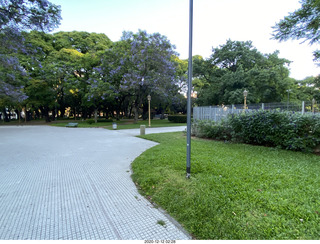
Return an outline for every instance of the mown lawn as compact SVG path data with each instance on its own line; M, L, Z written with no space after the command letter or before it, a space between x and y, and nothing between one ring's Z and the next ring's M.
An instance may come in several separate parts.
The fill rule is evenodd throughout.
M57 122L53 122L49 125L55 126L64 127L68 124L68 122L76 122L78 123L78 127L83 128L90 128L101 127L112 130L112 122L101 122L90 124L84 121L67 121L67 122L63 121L59 121ZM143 120L139 121L135 124L133 120L125 120L121 121L115 121L116 124L117 122L117 128L118 130L125 129L136 129L140 128L140 125L146 125L147 128L149 124L147 120ZM171 123L166 119L164 120L151 120L151 128L160 127L183 126L187 126L186 125L185 123Z
M192 139L191 174L191 179L185 179L186 163L186 139L182 132L177 133L153 134L143 136L143 138L159 142L159 145L148 150L135 160L132 165L133 173L132 178L139 186L144 194L148 196L155 203L163 208L173 217L182 224L187 231L196 239L239 239L243 240L250 239L266 240L277 239L320 239L320 157L316 155L241 144L235 144L199 139Z

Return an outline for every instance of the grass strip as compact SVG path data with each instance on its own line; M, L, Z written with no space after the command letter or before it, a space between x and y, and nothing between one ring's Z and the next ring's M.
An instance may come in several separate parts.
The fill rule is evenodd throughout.
M132 165L134 182L142 189L143 194L164 209L179 222L197 239L211 240L215 239L244 240L263 240L320 239L320 157L313 154L294 152L271 148L241 144L234 144L201 139L192 139L191 170L191 180L185 179L186 160L186 139L182 133L151 134L142 137L161 143L148 150L135 160Z
M134 123L132 119L128 121L116 121L117 125L117 130L126 129L136 129L140 128L140 125L146 125L147 128L149 124L147 120L141 121L136 122L138 123ZM70 121L78 123L78 127L83 128L93 128L102 127L106 129L113 130L112 125L113 122L101 122L90 124L84 121ZM151 128L162 127L182 126L186 126L186 124L184 123L173 123L169 122L166 118L166 120L152 120L151 123ZM58 121L60 122L53 122L49 125L61 127L65 127L68 122L64 122Z

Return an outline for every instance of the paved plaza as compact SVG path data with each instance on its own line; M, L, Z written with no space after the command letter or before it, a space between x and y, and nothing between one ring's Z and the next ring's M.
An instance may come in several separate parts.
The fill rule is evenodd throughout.
M139 194L130 176L131 172L130 163L144 151L156 145L156 143L135 137L140 131L132 130L115 131L98 128L67 128L44 126L0 126L0 240L71 240L91 239L98 240L141 240L152 239L173 240L190 239L189 235L172 219L162 211L156 208ZM182 127L151 129L147 128L147 133L155 133L169 131L183 131ZM165 222L164 226L156 223L161 220Z

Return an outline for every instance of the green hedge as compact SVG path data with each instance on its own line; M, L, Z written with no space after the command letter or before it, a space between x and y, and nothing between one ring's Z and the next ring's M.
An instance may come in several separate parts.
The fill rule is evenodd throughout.
M98 124L99 123L112 122L114 121L111 119L107 119L99 118L101 119L97 119ZM93 119L88 119L87 118L86 123L91 124L95 123L95 120Z
M93 119L88 119L87 118L86 123L91 124L95 123L95 120Z
M97 119L97 122L104 122L102 123L107 122L113 122L113 119L99 118L101 119Z
M298 151L311 151L320 144L320 115L304 114L299 113L258 110L258 111L244 113L239 115L231 115L227 120L220 123L208 122L196 122L193 126L193 133L195 136L204 137L221 140L228 140L257 145L269 146Z
M219 123L217 123L213 121L199 121L195 123L192 123L191 131L192 135L202 138L212 138L218 140L228 140L228 141L232 140L232 128L228 125L227 121L222 121Z
M185 115L168 115L168 121L175 123L187 123L187 116Z

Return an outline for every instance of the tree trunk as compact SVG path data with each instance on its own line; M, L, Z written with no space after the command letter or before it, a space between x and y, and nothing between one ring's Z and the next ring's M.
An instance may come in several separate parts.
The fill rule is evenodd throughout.
M59 112L60 110L60 118L64 118L65 112L65 107L61 107L63 108L60 108Z
M35 119L40 119L40 114L38 109L36 109L35 112Z
M46 122L51 122L51 120L49 114L49 108L47 107L42 107L41 110L42 115L45 117Z
M11 121L11 110L8 110L8 115L7 113L8 118L8 122Z
M17 110L15 111L18 116L19 124L21 123L21 114L19 109L15 109Z
M52 111L52 121L55 121L56 119L57 110L56 109Z
M9 122L8 113L7 115L6 109L3 109L3 119L5 122Z
M134 116L134 123L137 123L138 122L139 114L139 108L136 104L133 108Z
M97 115L98 111L98 110L99 109L95 108L94 113L94 119L96 124L97 122L97 117L98 113Z
M27 110L25 106L24 108L25 120L25 124L27 121Z
M143 106L143 112L142 116L143 120L147 120L148 118L148 111L149 113L148 108L148 103L144 103Z

